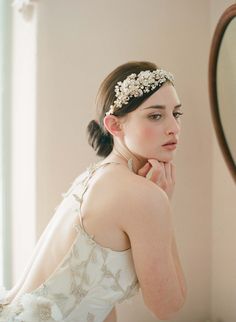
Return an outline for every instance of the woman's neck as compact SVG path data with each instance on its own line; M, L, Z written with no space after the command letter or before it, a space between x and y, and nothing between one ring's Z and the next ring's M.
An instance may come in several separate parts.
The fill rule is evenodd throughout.
M148 161L143 158L141 158L135 155L127 148L125 147L120 144L118 145L114 145L112 152L109 155L105 160L108 161L112 161L119 162L123 164L127 165L127 167L131 167L127 163L132 164L132 171L136 173L140 168L144 166L144 164Z

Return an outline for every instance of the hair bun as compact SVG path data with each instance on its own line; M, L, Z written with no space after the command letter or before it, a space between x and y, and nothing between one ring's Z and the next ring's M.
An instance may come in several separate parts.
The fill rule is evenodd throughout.
M87 126L88 142L96 152L97 155L100 156L106 157L112 151L113 147L113 138L111 134L109 133L105 133L104 131L97 120L93 119L94 120L91 120Z

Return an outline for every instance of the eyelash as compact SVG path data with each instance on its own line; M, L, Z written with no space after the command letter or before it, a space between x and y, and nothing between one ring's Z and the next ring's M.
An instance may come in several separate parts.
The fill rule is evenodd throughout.
M151 118L153 120L158 120L161 118L156 119L158 118L155 118L155 116L161 116L161 114L152 114L154 115L150 115L149 118ZM183 116L183 113L177 112L173 113L175 115L180 115L176 118L179 118L182 114Z

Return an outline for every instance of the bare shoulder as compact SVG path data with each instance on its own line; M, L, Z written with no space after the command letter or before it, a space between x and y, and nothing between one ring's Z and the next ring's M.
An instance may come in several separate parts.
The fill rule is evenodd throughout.
M137 224L144 219L148 217L157 216L162 213L166 213L171 214L170 203L167 195L159 186L143 177L132 172L128 173L124 171L120 171L117 174L117 183L114 192L117 196L120 201L118 205L120 219L122 222L124 230L125 232L128 225L132 225Z
M106 209L109 209L115 216L117 213L117 219L124 232L126 227L128 224L132 225L140 216L142 221L143 217L143 213L149 213L149 217L154 212L165 212L169 210L169 202L168 197L164 191L159 186L145 178L132 172L125 167L116 166L108 168L103 174L99 189L98 189L103 196L102 198L106 204Z
M168 199L167 195L158 185L142 176L135 174L131 173L128 179L130 183L131 187L130 194L133 198L146 197L151 198L153 197L163 199L163 201L168 202L169 202ZM137 199L141 201L143 200Z
M155 196L159 195L167 201L169 200L166 194L159 186L147 179L139 175L132 172L127 168L122 166L112 165L111 167L105 168L101 174L102 180L100 180L101 186L104 185L104 187L111 187L110 192L114 191L115 195L117 192L122 193L128 194L129 196L138 197L142 194L150 193L155 195Z
M109 222L112 227L117 229L130 237L134 228L139 226L139 225L148 230L149 226L158 224L157 217L164 213L170 214L168 197L162 189L154 183L143 177L132 172L124 166L111 165L111 166L100 169L90 186L90 192L83 202L83 211L87 213L86 218L90 217L102 219L102 222ZM98 214L98 216L93 216L90 214ZM170 218L167 215L165 220ZM143 222L145 218L145 227Z
M165 192L157 185L144 177L141 176L132 172L128 169L126 167L113 165L115 167L105 169L103 175L103 183L106 184L111 185L112 189L116 194L117 190L122 193L126 193L130 196L137 197L141 194L150 193L155 195L155 196L159 195L167 201L169 200Z

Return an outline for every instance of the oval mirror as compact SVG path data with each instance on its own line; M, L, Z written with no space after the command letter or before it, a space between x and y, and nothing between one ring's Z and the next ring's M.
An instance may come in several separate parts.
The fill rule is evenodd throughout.
M227 165L236 183L236 4L229 6L222 15L216 27L211 46L209 62L209 93L210 97L211 113L215 130L220 147Z

